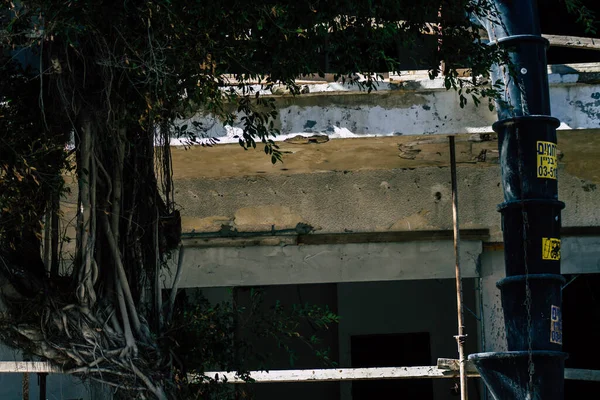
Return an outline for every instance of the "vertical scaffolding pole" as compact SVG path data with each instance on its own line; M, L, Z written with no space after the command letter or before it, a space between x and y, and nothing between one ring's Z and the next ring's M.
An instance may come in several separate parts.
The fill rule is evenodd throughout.
M464 344L466 337L464 323L464 316L463 297L462 280L460 264L460 237L459 226L457 180L456 166L455 145L455 136L449 136L452 195L452 207L453 221L454 241L455 263L456 292L457 298L458 333L455 337L458 345L460 376L460 386L461 400L468 400L466 365L466 358L464 350Z
M30 375L27 371L22 374L22 400L30 400ZM27 353L23 354L23 361L30 361L30 357Z
M28 374L27 372L22 374L22 400L30 400L29 391L29 372Z

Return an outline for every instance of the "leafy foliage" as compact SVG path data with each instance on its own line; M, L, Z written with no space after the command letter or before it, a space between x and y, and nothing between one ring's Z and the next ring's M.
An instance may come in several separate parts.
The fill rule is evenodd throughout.
M597 21L595 13L586 6L584 1L580 0L564 0L565 5L568 13L577 16L577 22L581 23L585 29L585 32L589 34L596 34L598 21Z
M260 288L252 288L249 304L244 306L230 302L211 304L203 297L183 306L176 316L180 323L176 324L179 329L183 329L179 356L184 365L198 365L205 369L213 369L243 371L251 365L263 364L262 368L269 368L263 363L269 359L269 355L260 355L251 348L255 344L249 339L266 338L288 354L291 366L299 358L293 348L293 342L301 341L309 349L318 352L318 356L325 356L328 349L318 347L322 342L318 335L307 336L302 332L301 323L306 321L317 330L326 330L331 325L339 322L339 317L326 307L308 304L295 304L290 307L285 307L278 301L268 307L264 302L263 293ZM322 357L321 361L327 365L334 365L332 361L326 357ZM239 337L236 347L232 346L236 332Z
M40 216L45 214L50 204L50 200L57 197L64 189L60 172L68 169L67 158L68 154L64 146L69 130L51 113L45 117L39 113L40 92L42 83L34 72L9 61L7 54L0 54L0 64L4 65L3 70L4 79L0 80L0 255L4 254L6 259L1 259L5 277L18 285L20 280L22 290L35 291L41 288L45 267L34 257L39 251L42 227ZM20 259L25 268L15 263L15 259Z

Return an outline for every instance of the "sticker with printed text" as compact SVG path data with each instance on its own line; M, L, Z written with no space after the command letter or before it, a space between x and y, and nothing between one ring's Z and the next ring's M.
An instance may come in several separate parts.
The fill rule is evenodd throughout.
M557 147L555 143L543 141L537 141L537 178L553 179L557 179Z
M561 256L560 249L561 244L561 240L556 238L542 238L542 260L551 260L556 261L560 260Z
M560 307L552 305L551 308L551 317L550 342L558 344L562 344L562 317Z

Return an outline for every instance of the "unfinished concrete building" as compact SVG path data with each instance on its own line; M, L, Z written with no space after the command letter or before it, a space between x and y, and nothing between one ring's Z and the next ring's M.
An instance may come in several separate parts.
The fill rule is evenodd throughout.
M220 144L212 147L173 147L173 167L177 201L181 207L184 255L180 285L191 297L201 293L212 301L246 301L249 287L264 286L267 298L289 304L306 302L326 304L341 316L340 324L325 334L339 368L433 366L439 358L456 358L456 305L450 163L448 135L456 138L462 269L468 353L505 350L504 323L497 281L504 276L503 238L497 205L503 201L497 135L490 127L497 120L495 111L469 103L461 109L456 92L445 90L442 80L430 80L426 72L413 65L401 74L387 74L374 93L364 93L353 87L325 80L303 80L306 93L298 97L276 94L283 163L271 164L262 151L243 152L237 144L238 127L223 127L208 115L198 114L195 120L214 125L211 135L220 139ZM562 213L561 273L568 279L563 291L564 351L571 355L566 367L594 369L598 351L591 347L598 329L600 260L600 62L580 63L592 53L550 53L549 77L552 115L562 121L558 131L559 197L568 205ZM409 379L383 381L268 383L254 385L257 399L326 399L357 400L389 397L390 393L402 394L399 398L450 399L456 395L456 379ZM273 360L272 369L312 369L320 367L312 357L301 358L293 368L284 357ZM50 382L52 398L62 398L61 391L85 398L85 389ZM566 381L566 397L586 386L598 389L598 382ZM470 386L471 399L486 398L475 378ZM3 399L15 397L18 376L15 380ZM166 289L172 286L173 274L164 274Z

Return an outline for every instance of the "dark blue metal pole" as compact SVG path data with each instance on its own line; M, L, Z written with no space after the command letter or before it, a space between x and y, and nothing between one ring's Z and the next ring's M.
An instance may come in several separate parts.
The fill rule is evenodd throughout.
M565 355L562 351L561 287L564 281L560 273L560 235L562 202L558 201L556 133L560 121L550 116L550 106L546 54L547 41L541 37L536 0L495 0L496 12L484 23L492 45L500 46L507 52L509 63L493 67L491 79L503 81L504 89L497 107L499 120L492 127L498 134L504 201L498 208L502 215L506 278L497 283L501 291L507 338L508 352L475 354L470 356L493 395L498 399L564 399L564 363Z

